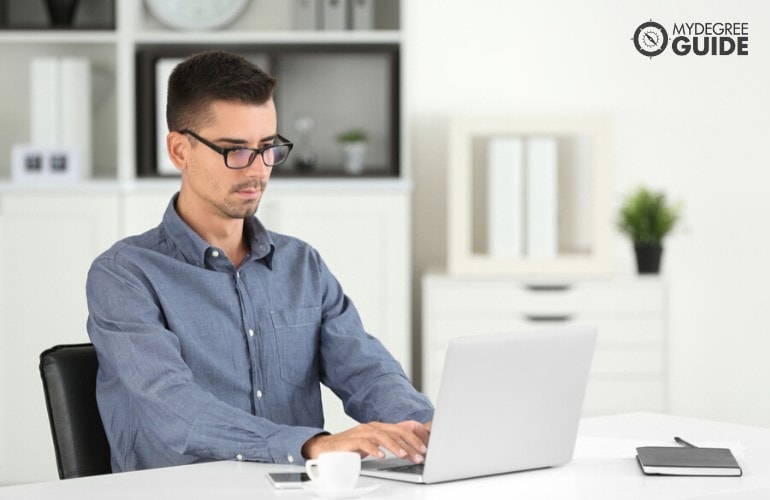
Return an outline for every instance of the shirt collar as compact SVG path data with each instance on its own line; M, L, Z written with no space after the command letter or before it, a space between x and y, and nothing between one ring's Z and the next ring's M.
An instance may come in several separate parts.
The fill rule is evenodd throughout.
M244 227L245 235L250 244L250 259L263 262L268 268L272 270L272 263L275 246L272 240L270 232L266 230L263 224L255 217L249 217L244 220Z
M188 224L184 222L178 214L175 207L179 195L178 191L171 199L168 205L163 218L163 225L166 231L186 261L198 267L205 267L206 256L213 247L196 233ZM250 253L248 259L262 262L267 267L272 270L272 260L275 247L269 232L256 217L249 217L244 220L244 232L250 246Z

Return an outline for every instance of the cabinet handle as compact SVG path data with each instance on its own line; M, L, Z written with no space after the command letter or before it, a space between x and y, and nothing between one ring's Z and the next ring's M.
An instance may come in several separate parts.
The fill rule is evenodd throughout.
M572 285L568 284L525 284L526 289L531 291L538 292L560 292L567 291L571 289Z
M566 322L572 319L572 315L568 314L555 314L551 315L547 314L540 315L536 314L524 314L526 320L530 322Z

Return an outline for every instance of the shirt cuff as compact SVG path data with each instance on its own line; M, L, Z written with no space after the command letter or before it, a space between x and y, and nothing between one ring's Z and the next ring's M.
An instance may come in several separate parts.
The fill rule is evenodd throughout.
M412 420L417 421L424 424L432 421L434 413L434 409L424 409L426 410L421 410L414 412L408 416L405 420Z
M316 435L329 433L321 429L308 427L288 426L281 430L270 438L268 452L274 464L288 464L301 465L305 463L305 459L302 454L302 448L307 441Z

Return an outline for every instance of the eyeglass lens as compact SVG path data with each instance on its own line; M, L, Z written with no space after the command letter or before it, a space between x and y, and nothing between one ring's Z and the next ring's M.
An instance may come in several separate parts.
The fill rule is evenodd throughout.
M264 148L261 153L264 165L271 166L279 165L287 159L290 150L290 146L283 144L278 144ZM234 149L227 152L227 165L231 168L242 168L247 166L253 162L257 154L256 151L249 149Z

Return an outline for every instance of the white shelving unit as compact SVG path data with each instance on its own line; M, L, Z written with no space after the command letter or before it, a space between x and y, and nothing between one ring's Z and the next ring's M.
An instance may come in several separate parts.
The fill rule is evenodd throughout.
M94 110L94 173L96 178L112 179L125 182L136 178L136 52L141 46L152 45L182 46L186 45L242 48L246 46L287 44L313 46L335 45L343 46L387 44L400 47L401 42L398 0L378 0L376 14L385 20L372 31L300 31L292 29L292 10L294 2L282 0L261 0L251 2L239 19L226 29L202 32L175 31L164 26L154 19L142 0L115 0L115 30L68 30L64 31L34 30L29 31L13 30L0 31L0 49L6 70L13 74L15 78L4 78L0 85L2 95L15 97L4 110L5 115L0 125L0 179L10 179L9 152L12 144L28 142L29 118L29 62L33 56L52 55L73 55L90 57L94 71L96 91L101 95ZM402 154L397 160L405 167L405 159ZM402 168L400 177L409 177Z
M6 74L0 81L0 93L5 96L0 121L0 397L5 402L0 413L0 484L56 479L54 456L37 365L39 352L55 344L87 341L85 326L87 314L84 289L86 273L93 259L119 238L157 226L171 195L178 189L179 179L137 177L136 49L144 45L189 45L223 46L304 44L309 47L387 44L401 49L399 1L381 0L387 22L371 31L292 31L291 3L284 0L254 0L235 24L223 30L198 33L172 31L155 21L140 0L115 0L116 28L108 31L0 31L0 53ZM353 178L274 177L258 214L271 229L300 237L317 247L361 313L368 331L379 338L411 373L410 225L411 191L407 154L404 149L408 135L402 122L399 126L398 176ZM32 57L43 55L88 56L92 63L96 101L93 118L94 179L71 185L17 185L10 178L10 147L29 140L29 63ZM329 392L325 394L327 428L335 432L351 424Z

